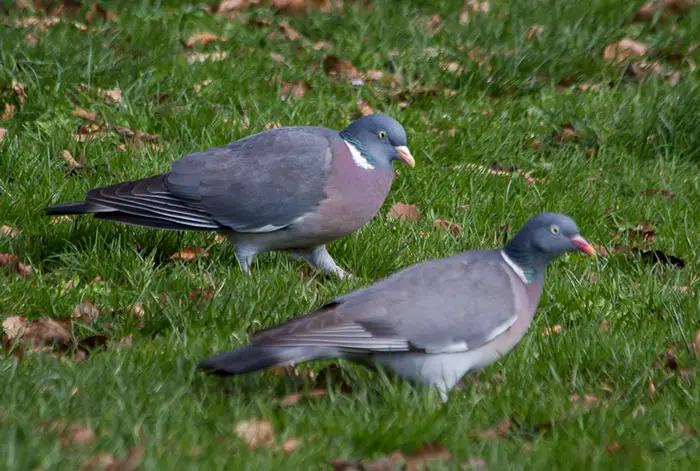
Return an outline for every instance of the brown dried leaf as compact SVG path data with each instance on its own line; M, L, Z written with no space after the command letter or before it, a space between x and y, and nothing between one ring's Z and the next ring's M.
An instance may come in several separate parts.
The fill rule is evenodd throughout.
M228 39L223 36L218 36L215 34L208 32L198 33L194 34L185 40L184 45L187 47L191 47L197 44L203 46L215 41L225 41Z
M280 21L279 26L282 31L286 37L290 41L294 41L302 37L301 33L300 33L289 25L286 21Z
M488 429L477 432L477 436L484 439L494 440L508 436L511 432L514 424L511 420L504 420L495 426Z
M270 0L268 6L272 9L280 13L294 15L302 14L311 9L316 9L322 12L330 12L332 5L331 0ZM341 2L333 2L338 7L342 6Z
M308 91L310 89L310 85L305 81L300 81L296 82L282 82L280 89L280 94L283 99L288 98L300 98L304 96Z
M629 58L640 58L647 54L649 47L643 43L626 38L624 38L605 47L603 55L605 60L614 64L622 62Z
M534 24L528 29L527 34L527 39L530 40L534 38L536 36L544 32L544 25Z
M114 126L114 132L118 135L125 141L129 141L133 144L137 145L142 141L152 142L157 140L160 137L157 135L151 134L141 131L134 131L128 128L120 126Z
M7 339L12 340L18 336L23 328L27 325L27 320L22 316L9 316L3 320L2 324L3 332Z
M357 105L357 109L362 116L366 116L370 115L375 114L375 110L361 99L358 99Z
M460 225L450 221L441 219L435 219L433 223L433 227L441 229L450 233L454 236L458 236L462 234L462 228Z
M301 444L301 440L296 438L292 438L285 440L283 444L282 445L282 450L284 453L289 454L296 450L299 446Z
M96 319L100 316L100 312L96 305L92 302L88 300L83 300L80 304L76 305L71 315L72 319L81 321L86 322L91 322Z
M73 157L69 151L64 149L61 153L61 158L66 162L66 166L72 171L80 169L84 167L84 165Z
M654 397L656 392L656 388L654 383L650 377L647 382L647 390L651 398L653 398Z
M427 444L423 444L415 453L404 457L406 467L406 471L416 471L420 469L425 469L431 462L440 461L448 461L452 459L452 456L449 450L444 446L438 443L431 443Z
M581 396L577 394L573 394L568 397L573 404L575 409L580 409L593 407L600 406L607 407L606 403L594 395L590 394L585 394Z
M192 52L185 53L185 58L189 64L200 63L207 61L215 62L223 60L228 56L227 52L223 51L207 53Z
M124 459L115 461L106 468L105 471L136 471L139 467L145 453L144 447L140 445L131 449Z
M331 55L325 57L323 65L324 70L328 76L338 78L345 80L355 80L362 77L360 73L350 61Z
M18 234L20 232L19 230L12 227L6 225L2 225L0 228L0 236L5 236L9 238L15 238Z
M46 346L68 347L71 339L70 333L65 322L61 322L48 318L43 318L33 321L25 325L24 329L19 338L22 345L31 348L36 351Z
M430 17L425 17L421 19L421 22L425 28L429 31L431 35L433 35L439 32L442 26L442 22L441 18L439 14L436 14Z
M400 202L393 204L390 209L388 214L390 218L397 220L409 222L417 222L420 218L420 211L416 205L407 204Z
M17 108L15 105L9 103L5 103L5 108L1 116L2 120L8 120L13 118L16 116Z
M671 191L662 189L654 188L649 188L641 192L640 191L640 196L649 197L658 197L664 199L671 199L675 198L675 193Z
M238 437L245 442L249 449L253 450L262 446L268 447L275 445L275 440L273 426L269 421L264 419L262 420L251 419L238 422L235 426L235 432Z
M95 439L95 433L93 429L89 427L76 424L71 424L63 434L60 439L61 446L74 445L84 447L92 443Z
M334 45L329 41L318 41L313 43L312 48L317 51L324 49L333 49Z
M3 128L0 128L0 142L4 139L7 133L7 129Z
M191 261L196 259L199 257L206 257L210 254L203 248L198 248L185 248L180 251L173 254L170 257L171 260L176 260Z
M557 336L561 334L562 329L561 325L557 324L554 324L556 325L544 327L542 330L542 336L545 337L551 335L557 335Z
M239 12L249 7L250 5L260 3L256 0L225 0L220 3L217 9L217 14L227 16L234 15Z
M113 456L108 454L98 454L86 460L82 463L81 470L84 471L105 471L116 462Z
M459 22L464 25L468 23L470 19L471 14L488 13L490 7L489 0L466 0L460 14Z
M202 89L210 85L213 81L214 80L208 79L204 81L197 84L193 87L195 92L195 93L199 93Z
M19 261L18 257L14 254L0 253L0 267L9 267L13 272L22 277L26 277L30 276L32 272L32 268L30 265L26 265Z
M693 6L694 2L691 0L656 0L644 5L637 10L634 17L634 21L639 22L652 22L658 14L658 18L667 18L671 16L682 16Z
M76 117L79 117L85 120L90 121L97 121L99 115L95 112L90 112L83 109L74 109L76 110L72 110L72 115Z
M285 407L289 407L298 404L302 399L309 398L313 398L315 399L325 397L328 393L326 389L319 388L315 388L305 393L300 392L290 393L286 395L281 399L280 404Z

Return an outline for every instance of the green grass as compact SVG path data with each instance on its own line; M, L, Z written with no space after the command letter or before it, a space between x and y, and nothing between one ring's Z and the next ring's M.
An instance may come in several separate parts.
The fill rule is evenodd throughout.
M700 296L697 281L700 233L700 81L685 62L673 65L663 52L681 52L700 39L700 8L693 9L672 27L628 23L642 2L595 0L588 2L491 2L490 12L459 25L460 2L373 1L374 10L353 6L341 11L282 18L261 7L245 12L252 17L286 20L305 37L296 43L266 37L276 26L258 27L207 14L197 3L137 1L118 8L116 20L81 32L67 21L39 34L36 47L26 46L22 27L0 29L0 85L23 82L28 98L15 117L0 123L9 132L0 145L0 223L22 229L15 239L0 236L0 253L12 253L35 268L32 278L0 275L0 314L67 319L80 300L92 300L104 314L92 324L73 324L76 339L100 333L116 340L133 334L132 348L98 351L78 363L35 354L18 361L6 354L0 357L0 469L75 469L89 457L103 452L120 457L141 441L146 449L141 469L329 469L332 459L377 459L399 449L408 454L424 443L441 442L459 459L482 458L488 469L699 469L700 443L683 425L700 432L700 363L697 355L677 349L678 366L690 376L654 364L671 343L690 342L700 328ZM350 365L342 365L352 390L284 409L279 398L305 386L302 380L264 373L223 381L196 373L193 366L208 355L244 344L247 333L306 312L336 296L371 283L407 265L477 247L497 247L501 225L516 228L542 210L566 212L577 221L585 238L608 247L633 243L626 229L642 219L652 222L658 235L652 246L686 260L683 270L643 263L638 257L615 255L591 260L577 255L565 256L550 267L535 323L519 346L502 361L473 376L443 406L435 393ZM357 97L404 123L418 167L402 167L384 207L370 225L329 247L337 262L357 276L347 282L316 274L283 254L268 254L257 258L252 278L241 275L231 244L215 244L213 235L146 230L83 217L53 225L40 211L43 206L80 199L92 187L163 172L173 159L263 130L268 122L343 128L355 112ZM405 111L386 85L367 83L360 89L329 79L322 70L324 52L307 47L320 39L333 42L332 52L363 70L378 69L438 90L438 94L412 97ZM602 58L604 47L625 36L652 46L648 59L660 58L665 68L679 67L684 77L675 88L659 76L632 82ZM82 121L70 113L76 107L98 112L102 121L160 135L163 150L130 146L121 153L117 134L78 144L71 136ZM251 451L233 434L236 422L252 418L269 418L279 441L296 436L304 443L290 455L265 449ZM226 60L188 65L181 41L203 30L227 37L202 49L227 51ZM92 427L98 436L86 447L65 446L45 424L60 420ZM532 186L519 177L486 176L465 164L492 165L520 168L543 181ZM423 217L418 223L398 223L386 217L389 206L399 201L418 205ZM123 90L122 107L76 91L80 83ZM307 80L312 89L301 99L280 101L279 81ZM520 425L509 436L493 441L473 434L512 417ZM209 247L210 256L190 263L171 262L168 256L182 247ZM597 91L556 90L555 84L563 80L615 84ZM87 169L68 175L59 156L64 148L81 157ZM584 134L578 141L559 143L551 136L566 122ZM434 218L450 219L465 228L461 237L433 229ZM570 400L572 394L596 396L606 404L580 409ZM188 299L189 290L213 285L216 295L208 302ZM442 29L432 36L418 18L440 13ZM118 313L136 302L144 303L145 323ZM674 191L675 199L645 198L639 193L649 187ZM476 45L486 52L486 63L479 69L466 55ZM440 62L455 62L465 68L461 76L440 69ZM526 33L533 23L544 25L544 33L529 41ZM558 323L562 334L542 336L542 328ZM192 88L207 78L214 82L197 94ZM269 59L272 51L286 57L286 66ZM652 398L647 389L649 379L658 387ZM431 58L427 48L439 48L440 58ZM451 464L437 464L432 469L453 469ZM89 284L99 274L105 282Z

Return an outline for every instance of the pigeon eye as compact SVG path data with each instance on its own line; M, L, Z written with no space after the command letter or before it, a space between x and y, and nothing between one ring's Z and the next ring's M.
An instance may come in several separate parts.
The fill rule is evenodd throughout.
M560 234L560 230L559 226L555 225L551 225L550 228L550 232L554 235L558 235Z
M378 137L383 140L384 139L386 139L387 135L386 131L382 130L381 129L378 133Z

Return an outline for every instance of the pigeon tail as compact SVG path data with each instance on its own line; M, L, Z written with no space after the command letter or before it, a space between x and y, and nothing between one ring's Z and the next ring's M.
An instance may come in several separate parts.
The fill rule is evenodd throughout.
M282 367L311 360L329 358L335 356L329 348L316 346L287 346L253 344L211 357L199 363L198 368L220 376L244 374L268 368Z
M115 211L112 209L101 205L85 202L76 202L64 204L43 208L43 211L48 215L60 215L83 214L106 212Z

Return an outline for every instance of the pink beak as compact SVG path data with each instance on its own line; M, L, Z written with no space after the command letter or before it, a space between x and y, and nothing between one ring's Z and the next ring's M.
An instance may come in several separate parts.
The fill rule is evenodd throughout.
M596 251L593 246L588 243L584 238L579 235L576 235L570 239L574 246L579 250L590 256L596 256Z

